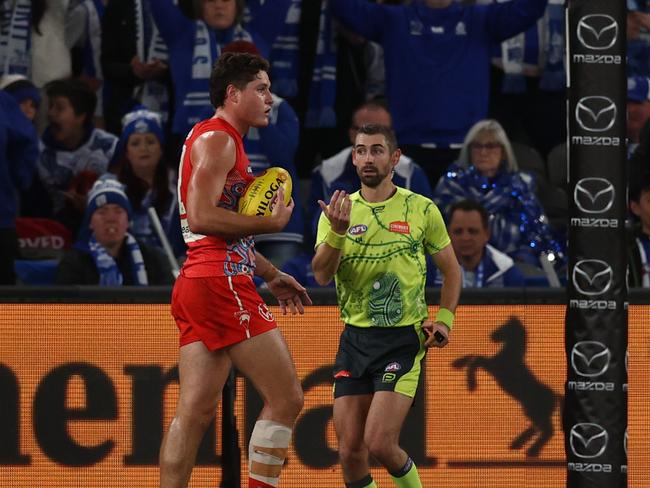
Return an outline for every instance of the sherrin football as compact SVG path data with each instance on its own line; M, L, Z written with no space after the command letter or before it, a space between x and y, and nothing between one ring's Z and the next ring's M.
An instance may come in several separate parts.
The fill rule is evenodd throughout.
M283 186L285 205L288 205L291 199L292 185L292 180L290 175L285 169L278 167L271 167L266 170L249 184L239 201L239 213L244 215L259 216L270 216L272 211L271 202L275 196L280 186Z

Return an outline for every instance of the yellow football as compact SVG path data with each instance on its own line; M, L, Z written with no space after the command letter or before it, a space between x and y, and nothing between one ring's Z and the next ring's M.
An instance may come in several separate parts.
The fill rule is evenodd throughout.
M288 205L291 199L292 185L292 180L290 174L284 169L280 167L270 167L252 181L247 187L239 202L239 213L246 215L257 216L270 216L272 211L271 203L281 185L284 190L284 195L285 205Z

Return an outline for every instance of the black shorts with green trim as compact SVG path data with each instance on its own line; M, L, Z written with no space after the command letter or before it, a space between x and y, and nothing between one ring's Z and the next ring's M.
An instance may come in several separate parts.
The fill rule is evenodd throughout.
M388 328L378 327L358 327L347 325L341 335L334 370L334 398L350 395L371 394L377 391L394 391L413 398L417 389L421 368L421 362L426 353L424 345L425 337L419 325Z

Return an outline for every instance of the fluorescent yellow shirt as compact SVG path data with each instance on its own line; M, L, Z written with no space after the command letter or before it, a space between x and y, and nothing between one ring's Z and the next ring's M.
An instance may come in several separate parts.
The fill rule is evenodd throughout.
M347 324L362 327L391 327L412 325L427 319L428 313L425 298L426 264L426 253L435 254L451 243L442 217L438 208L430 199L397 186L397 192L386 201L375 203L366 202L358 191L350 196L352 204L350 222L335 279L338 300L341 311L341 319ZM316 247L323 243L330 228L330 221L321 213L318 228Z

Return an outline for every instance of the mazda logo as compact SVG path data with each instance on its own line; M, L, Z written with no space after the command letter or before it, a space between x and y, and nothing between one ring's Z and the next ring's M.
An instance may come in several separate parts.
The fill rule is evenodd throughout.
M578 292L584 295L591 296L599 295L608 291L612 284L613 274L612 268L604 261L595 259L579 260L573 268L572 277L572 281L575 288Z
M575 425L571 428L570 435L570 446L574 455L580 458L587 459L599 457L603 454L607 447L609 437L607 431L599 425L594 423L580 423Z
M582 97L578 102L575 109L575 117L578 124L583 130L591 132L603 132L612 128L616 120L617 110L616 104L609 97L599 96Z
M599 376L605 373L608 369L611 356L611 352L603 343L596 341L582 341L575 344L571 352L571 364L574 370L578 375L591 378Z
M577 36L583 46L588 49L597 50L605 50L610 48L616 43L618 35L618 25L615 19L609 15L599 14L593 14L582 17L577 24Z
M614 186L606 179L597 177L592 177L588 178L584 178L578 181L574 189L574 201L579 210L588 214L594 214L603 213L609 210L612 206L614 202L615 192Z
M628 456L628 432L627 427L624 434L624 449L626 457Z

